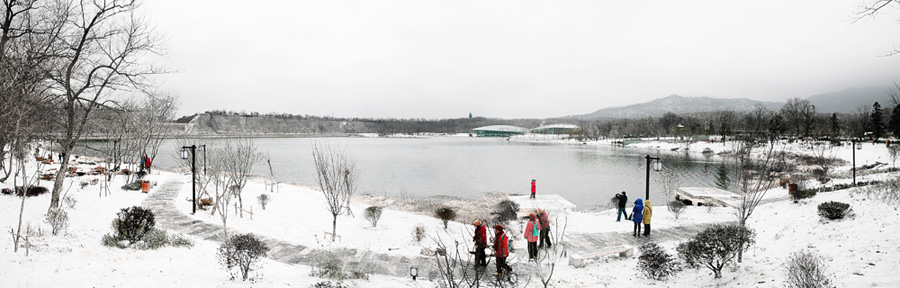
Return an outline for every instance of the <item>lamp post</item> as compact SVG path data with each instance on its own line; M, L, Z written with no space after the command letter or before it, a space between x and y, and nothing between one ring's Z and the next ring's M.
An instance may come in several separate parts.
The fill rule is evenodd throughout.
M851 139L852 145L852 149L851 147L853 158L853 166L852 170L853 178L853 185L856 186L856 174L855 155L855 151L857 150L861 150L862 148L862 144L859 140L855 139Z
M196 210L196 170L195 166L196 162L196 145L189 146L183 146L181 152L181 159L188 159L188 150L190 148L192 161L191 160L192 182L192 214L195 214Z
M648 155L646 157L647 164L646 167L646 191L645 200L649 200L649 189L650 183L649 185L650 177L651 161L655 159L655 163L653 166L653 170L658 172L662 170L662 166L659 157L652 157Z

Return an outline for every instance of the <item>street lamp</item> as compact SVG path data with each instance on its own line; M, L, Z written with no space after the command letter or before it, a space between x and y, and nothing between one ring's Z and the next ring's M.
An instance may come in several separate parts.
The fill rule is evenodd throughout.
M862 144L859 140L855 139L851 139L853 146L851 149L853 153L853 169L852 167L853 175L853 185L856 186L856 174L855 155L855 151L857 150L861 150L862 148Z
M189 146L183 146L181 152L181 159L188 159L188 149L190 149L192 158L191 164L192 178L192 214L196 213L196 170L195 166L196 162L196 145Z
M415 281L417 277L418 273L418 269L415 267L410 267L410 277L411 275L414 281Z
M662 170L662 166L659 157L652 157L648 155L646 157L647 164L646 167L646 191L645 200L649 200L649 189L651 162L652 160L656 160L653 166L653 170L657 172L661 171Z

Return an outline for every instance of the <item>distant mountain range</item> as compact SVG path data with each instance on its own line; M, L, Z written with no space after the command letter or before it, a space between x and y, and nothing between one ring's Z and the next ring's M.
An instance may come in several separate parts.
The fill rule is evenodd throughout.
M565 117L586 120L621 118L659 117L670 111L679 115L695 113L723 111L728 110L738 112L748 112L753 110L755 105L760 104L772 111L781 109L785 102L767 102L743 98L727 99L704 97L687 97L676 95L672 95L644 103L630 105L622 107L613 107L601 109L589 114L569 116ZM890 107L894 105L888 93L891 87L860 87L846 89L842 91L815 95L805 98L815 105L817 113L854 113L858 107L871 107L877 100L883 108Z

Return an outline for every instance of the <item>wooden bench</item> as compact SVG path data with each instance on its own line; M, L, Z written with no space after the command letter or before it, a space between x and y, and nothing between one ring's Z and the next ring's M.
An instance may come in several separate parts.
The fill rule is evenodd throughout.
M586 260L597 259L615 255L619 257L631 257L634 253L634 247L622 245L600 249L598 250L586 251L582 253L569 253L569 265L570 265L576 268L583 268L586 264Z

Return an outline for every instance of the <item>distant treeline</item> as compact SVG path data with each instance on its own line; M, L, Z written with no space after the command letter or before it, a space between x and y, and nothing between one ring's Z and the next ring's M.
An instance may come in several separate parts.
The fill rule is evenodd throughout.
M666 113L662 116L631 119L578 120L571 118L539 119L505 119L478 117L434 120L420 119L391 119L345 118L271 113L267 114L212 111L183 117L175 122L192 123L189 134L300 133L305 134L364 133L376 133L380 135L432 133L470 133L474 128L492 125L510 125L533 128L546 124L577 124L581 128L569 136L580 139L594 139L667 136L740 135L751 135L755 137L778 137L783 136L806 137L883 137L900 134L900 106L894 105L889 108L882 109L881 104L876 102L870 107L859 107L855 113L840 113L824 114L815 112L815 106L800 98L790 99L780 110L771 110L761 105L749 112L722 111L685 114Z

